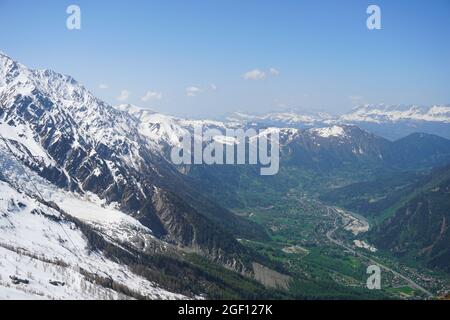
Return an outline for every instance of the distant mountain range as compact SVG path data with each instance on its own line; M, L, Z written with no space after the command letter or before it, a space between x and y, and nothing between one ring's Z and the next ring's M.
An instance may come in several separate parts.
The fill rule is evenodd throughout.
M438 135L450 139L450 105L437 105L428 107L408 106L365 105L355 108L349 113L338 116L333 116L329 114L321 112L308 112L294 111L288 112L270 113L263 115L252 115L238 112L229 115L225 118L230 121L234 121L252 123L256 125L269 126L302 128L315 127L323 127L332 125L353 124L381 136L391 140L396 140L404 137L412 133L420 132Z

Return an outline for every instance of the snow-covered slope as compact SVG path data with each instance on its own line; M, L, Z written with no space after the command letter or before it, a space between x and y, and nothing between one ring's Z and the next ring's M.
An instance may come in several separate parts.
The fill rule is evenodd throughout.
M154 283L134 274L127 266L105 257L101 251L89 249L88 241L75 223L67 219L63 212L90 226L96 233L114 246L131 246L142 252L151 253L164 250L169 245L153 237L152 231L130 216L122 212L113 204L108 204L93 194L88 192L83 195L58 188L29 168L19 163L11 153L4 141L0 141L0 266L0 298L35 299L125 299L146 297L152 299L178 299L184 296L167 292ZM116 289L93 282L96 277L113 281ZM29 281L28 284L21 283L15 284L10 276ZM40 202L41 196L47 203Z
M336 137L344 137L346 136L345 129L341 126L333 125L335 126L327 127L310 129L309 131L323 138Z
M88 242L74 223L67 221L63 215L56 210L17 190L0 179L0 299L129 299L141 296L154 299L179 299L184 297L159 288L156 284L136 275L127 267L110 260L100 253L88 250ZM96 277L107 279L116 283L115 287L109 288L92 280ZM123 288L128 288L131 293L125 294ZM123 286L122 290L113 289L118 285ZM81 208L73 207L71 212L75 212Z

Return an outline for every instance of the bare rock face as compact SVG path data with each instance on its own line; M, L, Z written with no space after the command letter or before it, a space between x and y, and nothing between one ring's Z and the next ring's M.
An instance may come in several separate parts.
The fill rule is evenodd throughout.
M289 284L291 280L291 277L280 273L257 263L252 263L253 270L256 280L267 287L277 289L282 289L286 290L289 288Z

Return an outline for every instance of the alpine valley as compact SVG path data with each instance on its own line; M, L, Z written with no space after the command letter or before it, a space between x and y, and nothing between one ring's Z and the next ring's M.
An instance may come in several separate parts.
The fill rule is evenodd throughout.
M131 105L112 106L100 100L72 77L47 70L32 70L0 52L0 299L432 299L445 298L450 291L450 106L363 106L340 116L294 111L256 115L234 113L217 120L189 120L166 115ZM225 132L229 128L276 130L280 136L280 172L273 176L261 176L258 166L228 165L204 165L174 166L170 160L171 150L187 132L193 134L196 125ZM374 263L382 268L382 290L368 290L366 268ZM216 135L214 140L239 144Z

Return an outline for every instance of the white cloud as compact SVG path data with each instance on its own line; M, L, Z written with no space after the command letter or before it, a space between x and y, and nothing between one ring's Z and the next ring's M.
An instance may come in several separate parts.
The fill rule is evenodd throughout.
M100 84L99 87L101 89L107 89L110 87L106 84Z
M266 71L258 69L255 69L244 73L242 77L246 80L264 80L268 77L270 76L274 77L279 75L280 74L279 70L276 69L272 67L270 69Z
M243 78L246 80L263 80L266 78L266 74L265 72L258 69L254 69L243 74Z
M125 89L123 90L122 90L120 94L117 98L118 101L123 101L121 102L128 100L128 99L131 94L131 92Z
M212 91L216 91L217 90L217 86L214 84L210 84L210 87Z
M193 86L186 88L186 95L189 97L194 97L201 93L203 91L200 88Z
M278 76L280 74L279 70L278 70L274 68L270 68L269 70L269 74L273 76Z
M145 96L144 95L141 99L141 101L146 102L152 100L161 100L163 96L164 95L160 92L152 91L148 91Z

